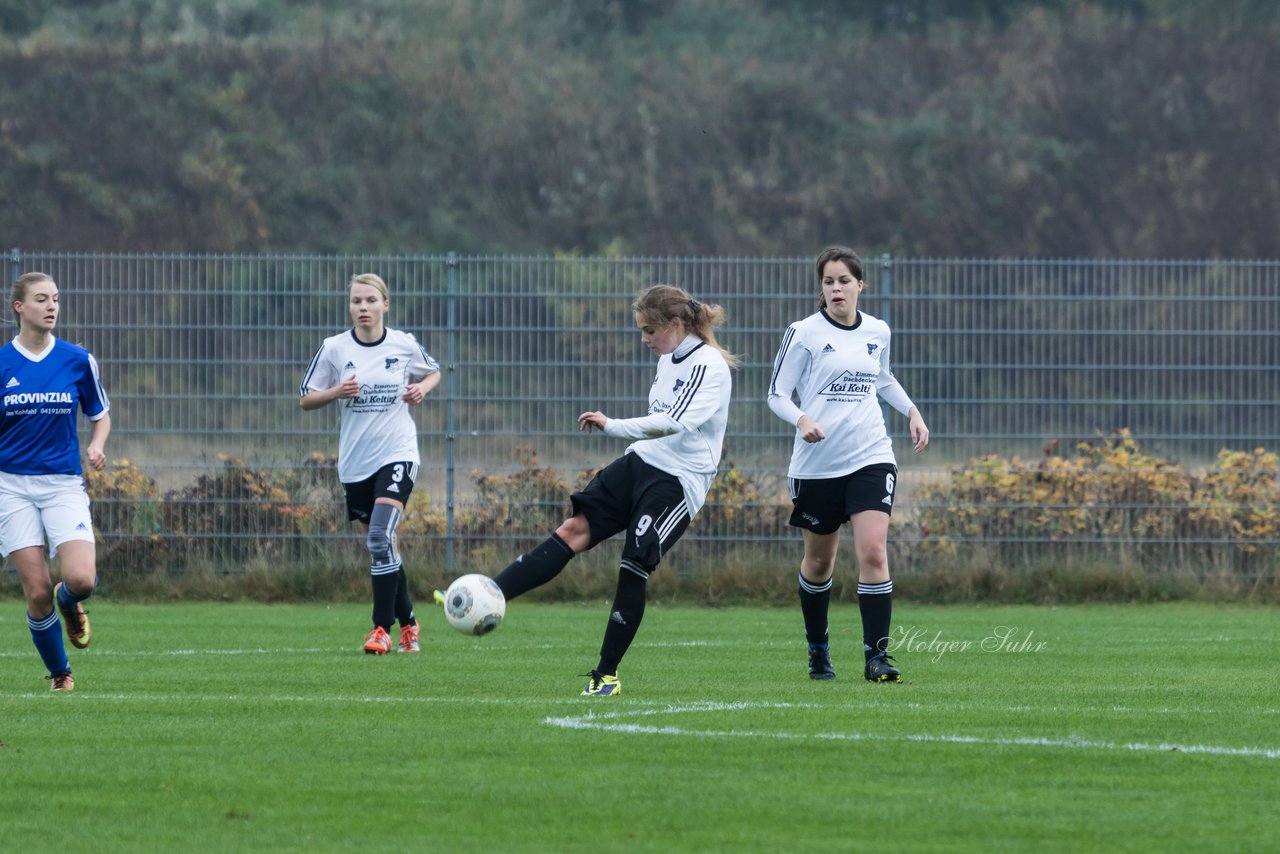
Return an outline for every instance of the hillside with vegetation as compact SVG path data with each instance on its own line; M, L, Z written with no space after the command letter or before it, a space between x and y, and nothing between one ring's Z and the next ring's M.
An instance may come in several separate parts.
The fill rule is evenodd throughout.
M916 256L1275 257L1280 224L1280 178L1273 156L1280 129L1280 10L1259 0L1072 2L757 0L717 3L692 0L301 3L284 0L53 2L0 0L0 242L33 250L542 254L807 255L826 241L849 241L866 252Z

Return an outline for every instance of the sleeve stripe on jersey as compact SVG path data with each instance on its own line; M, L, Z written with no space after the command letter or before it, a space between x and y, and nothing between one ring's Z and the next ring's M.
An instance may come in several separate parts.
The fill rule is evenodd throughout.
M316 353L311 362L304 376L302 383L299 388L299 397L305 396L308 392L309 382L317 367L321 356L324 351L323 345Z
M678 421L687 410L693 398L702 384L707 370L707 365L698 365L692 371L688 382L669 413L674 420Z
M777 394L776 385L777 377L781 369L786 354L796 332L795 327L793 326L788 328L775 359L774 369L771 378L769 389L769 394Z
M440 370L439 365L419 343L419 349L422 357L426 365L427 365L428 373L438 372Z
M110 410L110 402L106 392L101 383L98 363L92 354L89 354L88 359L90 366L96 394L102 407L101 412L106 412Z

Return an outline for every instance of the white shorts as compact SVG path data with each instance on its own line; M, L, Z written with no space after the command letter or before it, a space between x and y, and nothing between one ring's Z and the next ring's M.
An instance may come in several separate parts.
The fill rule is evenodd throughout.
M81 476L64 474L42 475L19 475L0 472L0 556L6 557L14 551L33 546L44 546L47 538L50 559L55 556L59 545L69 541L95 541L89 507L90 503Z

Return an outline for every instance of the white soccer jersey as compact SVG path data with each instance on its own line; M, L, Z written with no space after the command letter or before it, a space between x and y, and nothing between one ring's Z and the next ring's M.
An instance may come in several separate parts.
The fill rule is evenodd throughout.
M691 334L672 353L659 357L655 378L649 393L649 416L629 419L607 419L604 434L614 437L638 439L625 450L635 453L645 462L678 478L682 486L690 519L702 508L721 457L732 387L731 371L721 353Z
M379 343L369 344L359 342L353 329L325 339L311 362L300 387L300 396L334 387L353 374L360 383L360 393L356 398L337 401L342 408L337 472L341 482L352 483L366 479L387 463L398 461L420 462L416 426L402 397L408 385L440 369L411 333L388 328Z
M897 464L877 399L877 392L904 415L914 406L890 370L890 329L886 323L859 310L854 325L844 326L822 311L789 325L776 358L767 401L773 412L793 426L806 414L824 428L825 440L807 444L797 430L788 474L789 478L812 479L839 477L876 463ZM799 395L799 407L792 400L793 392Z

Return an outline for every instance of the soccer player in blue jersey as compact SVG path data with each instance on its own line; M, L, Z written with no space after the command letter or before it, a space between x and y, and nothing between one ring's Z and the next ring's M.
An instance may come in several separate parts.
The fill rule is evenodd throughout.
M714 328L724 320L723 308L694 301L682 288L657 284L643 291L632 306L642 342L659 358L655 378L649 392L647 416L617 420L595 410L577 416L581 431L601 430L606 436L633 440L622 456L598 472L583 490L570 496L573 513L546 541L519 557L494 578L508 600L554 579L573 557L622 531L628 532L622 547L618 582L597 665L590 673L582 695L607 697L620 694L618 666L635 637L645 611L647 580L703 505L721 457L731 395L731 372L738 361L715 340Z
M93 425L85 456L96 471L105 468L105 444L110 431L109 401L101 384L97 362L88 351L53 336L60 310L58 286L50 276L35 271L19 276L12 289L11 305L18 322L18 335L0 350L0 388L3 394L3 411L0 417L0 552L12 559L23 588L31 637L50 675L52 691L71 692L75 684L63 642L59 613L73 647L85 649L91 641L90 624L82 603L92 595L97 583L95 540L83 478L77 429L77 410L83 411ZM54 587L44 552L47 540L50 559L60 555L62 580Z
M850 521L858 567L858 595L863 630L864 678L873 682L899 682L900 674L888 653L893 587L888 565L887 538L898 471L892 445L877 398L882 398L909 419L909 432L916 454L927 446L930 434L921 414L890 370L890 326L856 307L864 286L862 261L851 248L836 246L822 251L815 264L820 286L818 312L788 326L778 353L766 401L774 413L796 429L788 475L793 507L790 524L803 530L804 552L797 585L809 648L809 677L820 681L835 678L828 645L828 609L841 526Z

